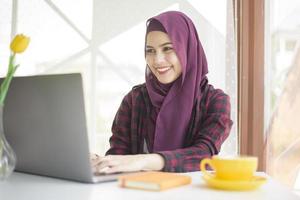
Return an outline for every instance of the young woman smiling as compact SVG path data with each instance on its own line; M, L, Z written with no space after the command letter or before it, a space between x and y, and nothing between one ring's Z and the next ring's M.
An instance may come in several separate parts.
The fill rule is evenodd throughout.
M112 127L112 135L110 139L110 147L105 156L92 155L92 161L94 172L109 173L135 171L158 170L176 172L199 171L199 164L202 159L219 153L222 144L229 134L232 124L230 117L230 103L229 96L222 91L209 84L206 75L208 71L206 57L193 22L183 13L176 11L170 11L151 18L147 22L147 28L145 40L145 54L146 64L145 83L134 87L124 98L116 115Z

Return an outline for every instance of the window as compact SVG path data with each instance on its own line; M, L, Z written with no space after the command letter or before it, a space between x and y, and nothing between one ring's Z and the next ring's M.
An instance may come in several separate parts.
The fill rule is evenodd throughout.
M265 83L266 87L265 94L265 107L266 119L265 124L267 140L267 172L274 177L294 189L300 191L300 133L299 129L300 109L300 89L299 91L300 80L300 2L296 0L289 0L285 1L275 0L268 0L266 4L266 29L265 33L266 39L266 48Z

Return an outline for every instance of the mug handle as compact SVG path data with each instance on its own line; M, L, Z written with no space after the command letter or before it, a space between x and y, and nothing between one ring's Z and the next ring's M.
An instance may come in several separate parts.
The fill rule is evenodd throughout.
M200 168L203 173L203 175L207 176L212 178L213 176L211 173L206 170L206 165L208 165L212 168L214 169L212 162L213 161L209 158L205 158L201 161L200 166Z

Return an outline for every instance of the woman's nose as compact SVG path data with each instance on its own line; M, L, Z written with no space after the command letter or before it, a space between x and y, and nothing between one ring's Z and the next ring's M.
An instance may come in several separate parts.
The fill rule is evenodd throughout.
M157 53L154 59L155 64L160 64L165 62L165 55L162 53Z

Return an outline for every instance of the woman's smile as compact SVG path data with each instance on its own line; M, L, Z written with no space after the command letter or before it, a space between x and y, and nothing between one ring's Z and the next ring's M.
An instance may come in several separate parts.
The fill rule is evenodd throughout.
M157 72L161 75L165 74L170 70L171 70L172 67L170 66L167 66L163 67L159 67L155 68Z

